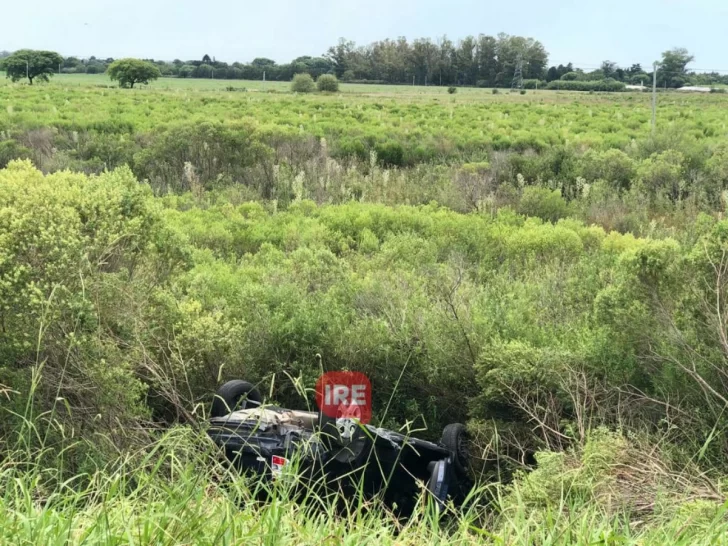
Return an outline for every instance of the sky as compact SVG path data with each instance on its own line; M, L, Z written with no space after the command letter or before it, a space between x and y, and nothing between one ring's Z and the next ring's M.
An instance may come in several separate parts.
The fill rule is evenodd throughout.
M267 57L283 63L302 55L321 55L342 36L364 45L383 38L447 36L454 40L468 35L508 33L540 39L549 53L550 64L573 62L576 67L591 68L608 59L626 67L636 62L647 66L659 58L661 52L674 47L686 47L697 59L690 68L728 70L728 0L523 0L517 1L413 0L242 0L234 1L210 0L4 0L1 12L4 23L0 28L0 51L24 48L54 50L65 56L136 57L163 59L200 59L205 53L225 62L247 62L256 57Z

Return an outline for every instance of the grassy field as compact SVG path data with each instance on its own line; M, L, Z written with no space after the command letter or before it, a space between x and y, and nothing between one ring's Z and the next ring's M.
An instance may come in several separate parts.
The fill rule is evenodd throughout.
M452 97L442 88L421 88L355 85L343 87L342 94L294 96L283 83L240 82L164 79L145 89L124 90L109 86L105 76L73 76L58 76L50 84L30 86L17 84L0 86L0 124L14 131L33 126L62 127L70 123L79 131L102 122L110 127L117 123L138 132L172 122L244 122L263 130L323 137L344 148L341 153L359 153L363 158L374 145L391 143L402 150L405 162L415 162L462 152L476 152L483 157L487 149L523 151L529 149L540 151L553 146L569 146L586 148L624 148L632 141L650 135L650 98L643 94L592 94L547 91L532 92L526 95L494 94L482 89L466 89ZM725 138L728 119L728 96L683 96L671 94L661 97L657 120L663 130L675 126L706 140ZM224 90L228 85L245 86L251 92L232 92Z
M174 90L179 89L208 91L225 90L230 87L238 89L246 89L252 91L261 91L290 92L290 82L266 81L201 79L195 78L175 78L163 77L141 88L159 90ZM341 83L341 93L373 94L396 95L394 96L407 95L417 96L422 95L433 96L448 95L447 87L433 86L379 85ZM65 86L116 86L116 83L111 81L106 74L60 74L53 77L50 84ZM458 89L458 94L476 97L485 96L492 93L492 89L484 89L463 87ZM5 78L5 74L0 72L0 81Z

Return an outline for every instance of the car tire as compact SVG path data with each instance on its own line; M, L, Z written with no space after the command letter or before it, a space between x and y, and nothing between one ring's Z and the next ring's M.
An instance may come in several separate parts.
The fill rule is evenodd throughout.
M331 459L337 462L355 467L359 467L365 464L369 457L373 443L363 428L359 425L354 431L354 437L347 441L343 440L337 427L337 420L324 414L323 412L319 412L319 430L320 438L322 442L331 455Z
M459 477L467 477L470 467L470 457L467 444L468 438L468 434L465 425L458 423L448 424L444 429L441 440L441 444L453 453L453 457L454 469Z
M241 380L234 380L224 383L218 390L213 401L211 411L211 417L222 417L227 415L236 410L260 406L262 402L262 397L260 391L251 383Z

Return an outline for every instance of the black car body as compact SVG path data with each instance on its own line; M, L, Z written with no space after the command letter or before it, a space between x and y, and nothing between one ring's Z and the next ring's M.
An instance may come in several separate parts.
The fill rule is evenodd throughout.
M328 418L318 412L301 411L263 405L258 391L249 382L233 381L221 386L214 404L208 434L216 444L223 448L228 459L245 472L251 472L265 479L275 479L293 459L297 462L297 473L344 491L362 486L368 496L379 495L389 506L396 506L401 513L411 510L424 485L440 506L449 499L461 503L470 487L468 461L464 426L459 424L447 425L440 443L434 443L389 430L359 423L357 419L349 417Z

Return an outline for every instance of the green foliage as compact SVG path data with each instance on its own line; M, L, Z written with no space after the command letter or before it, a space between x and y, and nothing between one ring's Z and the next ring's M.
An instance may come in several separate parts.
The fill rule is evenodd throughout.
M523 81L523 85L524 89L542 89L546 88L547 82L536 79L527 79Z
M313 79L310 74L306 73L300 73L295 75L292 81L291 86L291 90L296 93L312 93L315 89L315 84Z
M555 80L547 84L546 88L553 90L582 91L595 91L616 92L625 91L625 83L612 80L588 81L575 80Z
M658 86L676 87L680 87L686 83L687 77L686 66L694 61L694 56L690 55L687 49L683 48L674 48L662 53L663 58L658 68L657 74L658 78Z
M34 80L47 81L56 73L63 59L57 52L22 49L3 59L0 66L6 73L6 77L16 82L24 78L28 79L31 86Z
M636 167L635 162L631 157L621 150L614 149L601 152L590 150L581 158L581 175L586 179L590 181L602 180L607 181L615 190L626 190L630 188L636 176Z
M447 92L452 95L456 93L457 92L457 88L452 86L449 86Z
M519 212L528 216L534 216L542 219L546 221L555 222L562 218L568 217L569 211L568 205L561 195L560 191L556 190L552 191L544 188L536 187L528 187L524 189L518 208Z
M136 83L146 84L159 78L161 74L158 68L154 64L138 59L126 58L115 61L107 69L108 77L113 81L118 81L120 87L124 88L126 87L133 88Z
M674 199L680 198L687 189L687 184L685 178L685 172L686 168L684 155L680 152L675 150L670 150L659 154L655 154L649 158L638 168L637 175L643 188L653 196L666 195Z
M65 172L44 176L27 162L12 162L0 174L0 297L0 383L28 389L36 373L44 375L35 404L37 412L50 410L58 396L82 413L57 418L89 419L87 426L94 428L112 420L124 422L147 415L149 410L142 401L147 388L137 374L144 361L144 346L138 328L145 315L128 316L129 310L151 295L182 259L180 244L164 226L148 189L139 184L128 169L121 169L90 179L82 174ZM95 423L83 412L102 413L106 419ZM31 393L25 390L20 393L27 400Z
M558 474L536 471L537 476L521 476L512 488L500 486L478 487L462 511L449 506L441 512L423 494L404 526L401 517L358 492L337 498L292 477L272 484L248 478L220 461L219 453L203 433L187 427L175 427L167 431L143 453L118 454L108 466L92 465L65 480L57 469L45 469L37 462L54 451L51 445L32 453L12 452L0 464L0 485L4 492L0 510L0 543L74 544L79 543L190 544L234 544L263 543L281 545L320 544L361 544L373 541L384 546L443 543L459 546L487 543L529 546L536 544L616 544L634 546L645 544L720 544L728 531L722 504L696 486L706 479L683 475L664 480L664 495L654 495L650 488L657 480L643 471L645 455L655 451L651 446L633 460L624 455L632 446L610 433L593 434L585 448L561 457L563 464L549 460L545 453L538 456L547 468L563 472L560 484ZM584 484L617 485L611 489L601 488L593 503L585 504L576 500ZM31 503L28 496L45 494L49 502ZM64 466L63 457L56 458L58 466ZM577 492L568 488L574 482Z
M31 155L31 151L14 140L9 139L0 142L0 168L6 167L9 162L16 159L28 159Z
M339 82L335 75L331 74L323 74L317 78L316 83L318 91L323 92L339 92Z
M250 172L245 169L256 164L269 154L269 150L255 138L254 129L248 125L225 125L207 122L192 124L173 125L157 132L149 144L134 155L134 167L139 176L150 181L156 191L198 191L247 181ZM274 188L266 183L266 179L261 177L257 182L262 196L273 197Z

